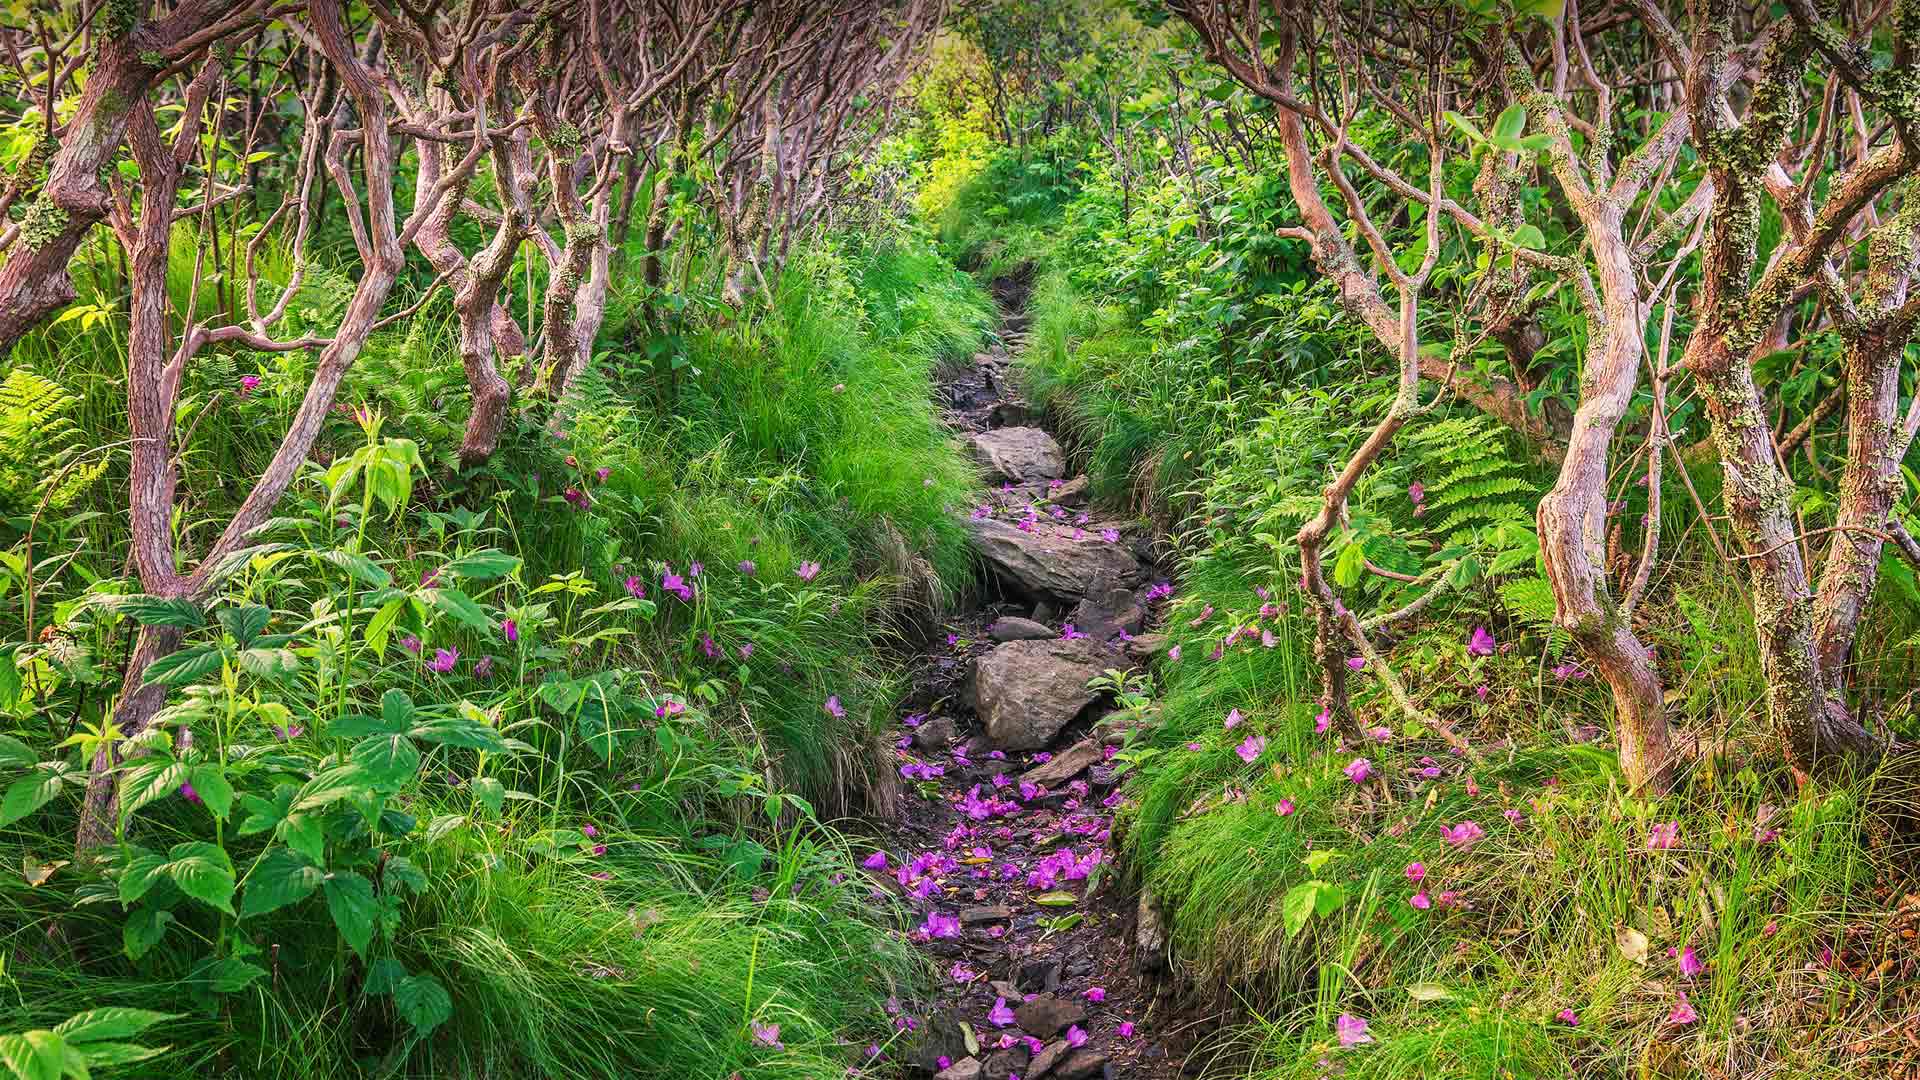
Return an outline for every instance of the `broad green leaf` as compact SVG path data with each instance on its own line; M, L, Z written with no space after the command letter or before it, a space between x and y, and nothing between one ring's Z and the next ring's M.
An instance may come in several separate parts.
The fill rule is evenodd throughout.
M460 590L448 588L433 588L425 591L424 595L433 606L470 629L481 632L490 632L494 625L491 619L470 596Z
M178 651L155 661L148 666L144 674L144 682L150 684L185 685L220 670L223 658L221 651L214 647L196 647Z
M1513 143L1517 141L1523 133L1526 125L1527 115L1525 106L1517 102L1510 105L1498 115L1494 123L1491 138L1497 142Z
M409 696L403 691L397 688L391 688L384 693L381 700L382 718L391 726L383 730L392 731L403 731L415 713L415 705Z
M0 735L0 767L31 767L39 762L38 755L24 742L12 736ZM4 696L0 694L0 704L5 704ZM0 664L7 663L0 660Z
M176 1019L176 1015L145 1010L119 1007L107 1007L90 1010L76 1015L53 1029L71 1042L80 1043L110 1040L116 1041L134 1037L156 1024L167 1020Z
M364 877L351 871L327 875L323 885L329 911L337 928L356 953L363 953L372 939L378 907L371 883Z
M1282 897L1281 906L1283 926L1289 937L1297 936L1304 928L1314 912L1317 883L1310 881L1296 884Z
M204 614L199 606L184 598L137 594L116 598L112 603L113 609L134 619L144 626L158 626L191 629L205 625Z
M376 717L363 714L349 714L333 720L325 731L330 738L345 739L356 739L374 735L403 735L409 732L412 724L405 718L395 721L386 717Z
M212 961L202 966L196 973L197 977L205 982L211 992L224 994L239 992L267 974L266 970L256 965L234 957L230 957Z
M276 680L284 678L298 671L300 662L296 653L289 648L250 648L241 652L238 657L239 665L243 670L257 677Z
M161 759L148 762L137 763L126 772L121 784L122 818L126 819L145 806L161 798L176 794L189 777L190 769L185 763Z
M234 797L233 789L222 768L214 762L197 766L191 772L191 782L195 791L209 811L219 820L225 821L230 815Z
M375 788L391 791L400 788L416 774L422 756L419 749L410 738L404 735L378 735L361 740L354 745L350 755L353 762L360 767L362 777Z
M135 849L133 854L125 860L118 873L118 896L124 904L133 904L147 894L156 883L166 876L167 859L155 853Z
M271 618L271 611L265 605L249 604L236 607L223 608L216 615L228 634L232 636L241 648L247 648L265 629Z
M322 559L347 572L362 583L375 588L384 588L392 584L391 574L364 555L342 551L336 549L319 553Z
M4 799L0 799L0 825L9 825L22 819L38 810L58 794L64 782L60 772L38 770L16 781L8 787Z
M129 959L138 962L165 937L168 928L175 920L172 912L143 905L134 911L123 925L123 948Z
M512 573L520 567L520 559L497 549L489 548L460 556L448 564L444 569L453 576L476 580L488 580Z
M1334 570L1334 577L1337 584L1344 588L1351 588L1358 584L1365 569L1365 556L1363 546L1357 542L1350 542L1341 551L1337 558Z
M1483 143L1487 141L1486 137L1472 121L1460 113L1449 110L1443 113L1446 120L1475 143Z
M427 975L412 975L401 979L394 989L395 1004L402 1017L412 1025L418 1035L425 1037L451 1017L453 1005L449 994L438 981Z
M403 595L388 601L370 620L364 633L367 644L373 651L376 657L382 657L394 626L407 605L408 599Z
M0 1063L4 1063L19 1080L61 1080L64 1071L66 1045L64 1040L48 1031L29 1031L24 1033L0 1036Z
M316 862L323 861L325 854L325 840L324 823L320 814L296 812L285 819L280 825L276 833L277 837L293 849L306 855Z
M426 875L412 860L405 856L395 855L388 859L381 879L392 893L394 885L416 895L424 894L430 885Z
M481 777L473 780L470 787L475 797L493 813L497 815L502 811L505 797L505 788L501 781L492 777Z
M304 900L320 887L325 872L291 848L277 847L269 851L248 876L239 912L241 918L264 914Z
M176 845L170 851L167 873L183 893L228 914L234 914L231 901L236 886L234 874L224 852L216 846L205 842L190 842Z
M1078 899L1073 893L1063 890L1057 890L1037 895L1032 898L1034 902L1046 906L1070 906L1077 903Z
M508 747L505 738L495 729L488 725L463 718L444 718L426 722L413 728L412 734L417 738L444 745L486 751L497 754L507 753Z

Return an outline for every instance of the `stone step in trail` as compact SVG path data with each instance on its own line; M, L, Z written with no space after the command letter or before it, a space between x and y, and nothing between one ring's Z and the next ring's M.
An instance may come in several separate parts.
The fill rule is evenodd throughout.
M1068 475L1068 456L1017 395L1010 344L1005 342L942 381L947 418L993 486L966 518L998 599L958 616L944 642L922 659L897 741L898 768L911 789L896 818L879 823L881 840L864 865L876 888L913 904L919 920L909 936L935 963L939 976L934 1000L900 1003L897 1037L881 1054L908 1075L954 1080L1080 1080L1093 1077L1162 1078L1180 1075L1181 1064L1155 1033L1153 1008L1164 957L1164 932L1118 884L1110 828L1121 797L1111 759L1136 719L1112 715L1108 696L1087 684L1109 668L1139 667L1155 648L1151 634L1152 550L1132 524L1089 503L1087 478ZM1004 306L1024 293L996 282Z

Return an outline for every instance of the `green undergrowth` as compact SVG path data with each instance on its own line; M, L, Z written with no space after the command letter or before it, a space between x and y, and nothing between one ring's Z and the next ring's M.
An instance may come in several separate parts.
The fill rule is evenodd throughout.
M980 348L993 312L985 293L911 232L883 242L845 236L798 253L771 300L736 311L717 304L717 269L695 262L685 305L670 305L620 274L596 357L561 425L517 401L501 450L482 470L455 467L466 408L454 326L443 298L375 338L349 378L308 470L202 615L136 598L125 552L124 329L110 257L83 252L81 316L29 334L0 372L29 371L60 389L59 414L105 464L36 523L29 624L24 516L9 518L0 615L0 658L21 681L0 680L7 782L56 777L0 834L0 859L38 879L0 881L0 1031L47 1028L88 1007L127 1004L178 1016L144 1037L167 1051L131 1072L151 1075L837 1077L893 1032L881 1005L921 977L882 908L844 882L852 863L832 821L896 797L882 733L900 685L894 644L956 600L972 571L951 507L970 504L978 480L938 423L931 375ZM264 463L304 389L310 356L233 351L197 360L183 391L179 548L203 551ZM72 852L85 743L58 744L103 722L131 641L142 623L183 627L187 644L120 843L94 864ZM340 283L319 272L310 305L337 303ZM145 866L164 867L144 892L125 883Z
M1762 731L1761 675L1742 594L1671 491L1662 512L1670 543L1637 622L1656 650L1676 722L1710 746L1665 797L1636 797L1623 790L1612 746L1608 697L1554 627L1532 514L1552 475L1488 420L1447 408L1415 421L1361 482L1325 553L1327 572L1363 619L1441 589L1427 615L1392 642L1387 657L1420 709L1470 738L1470 757L1404 715L1369 664L1349 672L1360 735L1318 729L1319 686L1294 534L1319 507L1321 488L1387 407L1391 373L1341 319L1325 286L1287 273L1291 257L1247 238L1236 256L1232 215L1208 236L1184 240L1174 212L1117 215L1117 195L1097 167L1081 192L1056 202L1038 266L1024 366L1030 392L1055 416L1101 492L1155 517L1176 570L1163 619L1166 652L1135 679L1151 727L1119 753L1128 799L1114 826L1129 878L1152 894L1166 918L1187 1008L1222 1012L1234 1021L1199 1051L1210 1076L1271 1078L1845 1076L1891 1070L1906 1051L1893 1032L1913 998L1877 975L1899 949L1894 913L1906 858L1881 821L1911 795L1886 776L1797 790ZM1895 581L1868 661L1895 670L1915 613ZM1036 229L1018 221L971 248L997 256ZM1370 1041L1341 1046L1336 1020L1364 1020ZM1618 514L1645 514L1644 490L1627 484ZM1231 207L1241 200L1230 174L1216 194ZM1367 563L1417 580L1408 584L1363 571ZM1680 970L1686 948L1704 968ZM1477 627L1491 648L1468 648Z

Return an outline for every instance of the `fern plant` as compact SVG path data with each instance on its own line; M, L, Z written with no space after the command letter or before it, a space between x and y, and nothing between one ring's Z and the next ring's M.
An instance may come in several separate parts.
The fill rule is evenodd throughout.
M56 509L70 505L105 471L106 456L84 459L88 449L71 415L81 401L58 384L21 366L0 379L0 511L10 516L31 513L43 505Z

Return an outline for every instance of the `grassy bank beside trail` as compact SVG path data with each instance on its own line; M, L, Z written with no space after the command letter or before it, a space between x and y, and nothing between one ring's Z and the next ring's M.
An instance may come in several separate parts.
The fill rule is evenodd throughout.
M1169 226L1187 182L1130 190L1131 214L1101 167L1058 170L1039 152L996 159L956 201L942 239L958 258L992 268L1032 263L1036 276L1024 362L1029 393L1056 418L1101 491L1160 523L1173 574L1165 654L1135 679L1148 730L1117 757L1130 776L1117 829L1129 874L1167 915L1184 1011L1230 1018L1199 1052L1216 1077L1899 1076L1919 999L1899 957L1916 920L1905 853L1887 825L1917 788L1892 774L1798 790L1763 730L1759 663L1748 614L1726 569L1670 500L1671 535L1683 538L1637 620L1658 657L1677 725L1708 742L1666 797L1638 797L1623 789L1611 742L1609 698L1552 625L1553 603L1539 572L1531 509L1552 478L1488 420L1451 409L1417 421L1357 489L1339 549L1421 583L1342 577L1350 598L1390 611L1439 582L1441 596L1384 654L1420 709L1468 737L1462 754L1407 717L1361 657L1349 663L1363 738L1344 738L1322 720L1294 534L1319 507L1321 487L1388 404L1392 373L1343 320L1331 290L1270 238L1278 206L1270 180L1212 161L1204 178L1222 210L1206 234ZM1917 609L1897 600L1875 614L1892 642L1912 634Z
M444 298L376 337L350 376L311 467L203 618L129 601L124 466L113 454L35 528L30 609L21 564L9 563L0 596L1 681L6 783L58 774L42 806L8 794L0 861L28 872L0 878L0 1031L47 1029L86 1009L126 1005L175 1015L139 1038L162 1053L113 1075L293 1077L385 1076L836 1077L895 1033L882 1005L921 976L852 870L832 819L891 799L896 781L880 738L897 690L890 644L967 586L970 557L950 507L969 505L977 479L936 420L931 373L979 349L993 315L986 293L911 233L882 240L843 237L800 254L770 300L743 313L696 301L647 321L636 276L622 276L592 371L559 433L517 410L500 453L477 473L453 468L466 406L453 320ZM177 537L187 553L208 541L264 462L305 386L309 355L210 354L186 373ZM119 845L94 866L72 856L83 741L40 758L34 750L98 728L139 622L181 623L194 664L174 679L153 774L141 774ZM82 253L82 316L31 334L0 367L57 388L34 406L42 430L105 446L125 440L123 326L111 251L99 244ZM694 265L689 297L717 295L717 269ZM337 302L325 274L306 302ZM158 866L145 892L125 882Z

